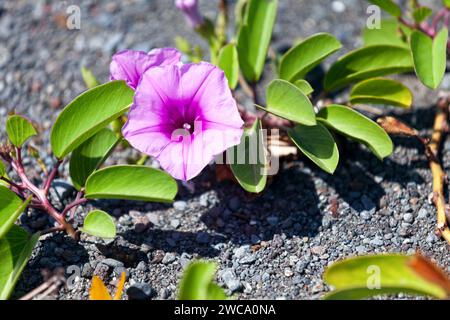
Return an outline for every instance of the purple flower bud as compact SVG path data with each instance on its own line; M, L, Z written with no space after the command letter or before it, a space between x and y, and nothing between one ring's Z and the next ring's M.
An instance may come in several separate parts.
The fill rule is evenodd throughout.
M177 8L183 12L189 24L194 28L196 28L202 25L204 21L203 18L200 13L198 7L198 0L176 0L175 4Z

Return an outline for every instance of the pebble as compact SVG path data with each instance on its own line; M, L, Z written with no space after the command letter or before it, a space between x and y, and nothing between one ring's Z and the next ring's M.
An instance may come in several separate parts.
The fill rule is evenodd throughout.
M414 220L414 216L410 213L405 213L403 217L403 220L408 223L412 223Z
M226 286L231 292L232 293L242 289L242 285L235 275L233 269L225 269L221 274L221 278L223 282L224 282Z
M428 212L425 208L421 208L418 213L417 217L419 218L417 219L426 219L428 216Z
M371 240L370 241L369 243L373 246L382 246L384 243L381 239L377 238L375 238Z
M136 283L130 287L127 291L127 295L130 300L149 300L153 297L154 297L156 293L154 289L147 283Z
M184 211L187 207L187 203L184 201L176 201L173 203L173 207L177 210L180 211Z
M166 253L163 258L162 261L163 264L167 264L171 263L176 260L176 256L172 253Z
M174 227L172 228L177 229L180 225L180 220L178 219L171 219L170 223L171 227Z
M107 258L101 261L101 263L105 265L113 268L120 267L124 267L124 263L114 259L110 258Z
M246 255L239 260L240 264L253 264L256 260L256 256L251 254L247 254L249 255Z

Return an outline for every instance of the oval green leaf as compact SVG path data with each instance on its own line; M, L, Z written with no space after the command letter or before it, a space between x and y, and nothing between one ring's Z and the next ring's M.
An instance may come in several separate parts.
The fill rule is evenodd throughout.
M330 105L318 112L318 120L324 123L328 127L348 137L366 145L380 160L390 155L393 151L393 143L389 136L378 124L359 113L347 107L339 105Z
M89 213L86 217L84 221L83 228L80 228L81 231L90 235L106 239L113 239L116 235L116 227L113 218L107 213L103 211L99 210L94 210Z
M447 50L448 30L444 27L436 36L434 40L420 31L414 31L411 36L411 49L414 61L415 72L423 84L432 89L436 89L441 83L445 73L446 67Z
M314 126L310 126L298 125L294 128L288 131L289 136L296 146L310 159L323 170L331 174L334 173L339 161L339 152L335 140L328 130L322 124L318 123Z
M429 8L424 6L422 6L413 11L413 16L416 23L421 23L426 19L433 13L432 9Z
M0 238L0 300L4 300L8 299L13 291L14 287L27 263L39 238L39 232L31 236L31 235L18 226L14 225L4 237Z
M396 3L391 0L368 0L372 3L378 6L385 11L391 15L398 18L401 17L402 13L401 9Z
M75 187L79 190L84 186L87 179L106 159L119 141L119 138L110 129L104 128L73 151L70 161L69 171L70 173L71 179Z
M374 78L356 84L353 88L350 95L350 101L352 104L365 103L390 105L406 108L412 107L413 96L410 90L400 82L394 80L382 78Z
M219 66L224 72L228 80L229 86L231 89L235 89L237 85L239 77L239 66L238 55L237 50L235 44L230 43L221 49L219 56Z
M231 148L227 150L227 158L230 163L231 170L239 183L247 192L255 193L259 193L263 191L266 185L267 179L267 163L266 150L264 144L261 122L258 118L251 128L245 130L244 134L241 139L241 143L237 146Z
M267 88L267 108L259 108L283 118L305 125L315 125L316 123L315 115L312 103L306 95L298 88L293 84L284 80L276 79L271 82Z
M0 186L0 238L2 238L10 229L21 214L26 208L31 200L32 197L29 197L26 201L22 201L16 194L4 186Z
M386 45L374 45L355 50L340 58L337 62L333 64L326 76L324 85L326 91L330 92L342 88L351 83L375 77L383 76L398 73L408 72L413 70L413 63L410 50L402 47Z
M225 300L227 297L223 289L213 282L217 267L216 263L210 262L197 261L190 264L185 271L180 285L179 296L178 295L179 300Z
M442 299L446 297L446 291L435 283L429 281L422 277L410 267L413 256L409 256L397 254L390 254L388 255L382 255L364 256L351 258L335 263L328 268L324 275L324 279L329 285L333 286L338 290L329 294L325 299L359 299L383 294L404 293L417 294L431 296ZM371 279L380 280L378 289Z
M246 15L239 31L238 38L237 47L239 59L239 64L246 80L252 83L256 83L260 78L264 68L268 50L270 43L274 24L276 19L278 0L249 0L246 6Z
M376 45L388 45L399 46L404 47L409 49L409 43L403 39L403 34L408 39L411 33L411 29L408 28L401 24L397 20L391 19L382 19L381 21L380 28L370 28L366 27L363 32L363 38L365 46Z
M37 133L31 122L27 119L21 116L17 115L12 115L7 118L6 125L6 131L10 140L13 145L17 147L21 147L30 137L36 135Z
M332 35L325 33L318 33L306 39L305 40L289 50L282 58L280 64L280 78L291 82L303 78L305 75L329 56L339 50L342 46L340 42Z
M112 81L101 85L87 91L76 98L63 110L57 119L52 129L51 136L51 146L56 157L60 159L67 155L103 128L109 123L127 111L133 99L134 91L126 85L124 81Z
M143 201L168 202L172 202L176 195L178 188L176 181L168 174L159 170L144 166L133 166L121 165L119 166L112 166L96 171L87 179L85 191L87 199L119 199Z
M312 87L306 80L301 79L296 81L295 81L294 85L307 96L311 95L314 91L314 90Z

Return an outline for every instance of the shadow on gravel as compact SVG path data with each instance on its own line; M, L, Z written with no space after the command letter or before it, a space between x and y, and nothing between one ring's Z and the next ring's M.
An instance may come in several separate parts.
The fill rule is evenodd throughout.
M60 234L55 234L51 239L40 241L39 248L36 255L30 261L27 265L16 287L13 298L19 298L38 286L42 284L45 278L61 269L63 273L70 272L69 266L77 266L81 270L84 264L89 262L89 256L83 244L75 241L66 235ZM38 274L36 270L42 271ZM67 277L72 274L66 274Z
M212 246L226 241L226 238L222 236L214 236L208 235L204 232L189 232L153 229L145 234L139 235L133 230L128 230L125 232L120 234L125 240L135 245L140 246L145 243L155 254L155 250L162 250L165 252L175 252L179 254L185 253L192 254L196 254L202 257L215 257L219 255L220 251ZM203 243L199 242L199 234L205 234Z
M222 235L228 240L238 245L255 244L261 240L266 241L274 239L275 235L285 234L288 239L294 236L305 237L312 237L316 235L321 225L322 216L318 206L319 201L314 184L311 176L300 171L294 166L281 171L274 179L272 183L262 195L251 198L242 191L236 192L243 203L237 210L230 210L227 199L231 196L227 193L219 194L220 204L203 215L201 219L210 230Z

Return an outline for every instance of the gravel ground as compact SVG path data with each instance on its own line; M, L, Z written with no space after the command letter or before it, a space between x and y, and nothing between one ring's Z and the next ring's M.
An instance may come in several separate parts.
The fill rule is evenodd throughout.
M16 298L43 282L43 271L63 268L70 273L79 268L80 275L72 285L55 295L55 299L86 299L90 280L95 273L112 285L122 270L128 272L127 296L136 299L173 299L182 270L192 260L198 258L211 259L219 263L218 282L241 299L318 299L329 289L322 281L322 273L328 264L338 259L360 254L380 252L398 252L413 253L418 249L450 271L448 245L434 235L435 211L428 199L431 192L431 178L421 145L406 139L395 139L395 153L382 163L362 146L341 141L341 163L334 176L328 175L303 158L283 163L282 169L260 197L250 197L237 186L230 183L214 183L214 168L209 168L191 184L180 185L180 192L174 204L168 205L115 201L96 202L79 210L79 220L92 207L104 209L117 218L118 236L113 242L104 242L84 235L78 244L62 235L48 235L38 245L17 287ZM13 108L40 124L40 139L33 140L33 144L41 149L46 162L51 164L48 139L49 129L60 109L85 89L79 72L81 64L91 68L101 81L107 81L110 58L115 51L125 48L148 50L154 47L171 46L175 35L183 35L199 43L169 0L81 1L81 30L68 30L65 26L64 12L70 1L20 1L7 1L0 2L0 120ZM366 4L359 0L335 1L281 0L274 47L281 50L297 39L321 31L334 33L348 50L361 45L360 28L364 25ZM432 106L437 94L425 89L410 74L401 77L416 94L414 110L401 112L389 110L427 134L433 120ZM53 191L54 202L70 200L74 193L67 185L67 165ZM29 230L41 229L50 223L46 217L36 212L28 212L20 221ZM124 162L137 155L132 150L122 150L110 162ZM450 138L443 147L444 168L450 170ZM215 8L213 1L202 1L202 11L213 17ZM32 176L39 180L40 171L35 164L26 159ZM450 77L446 77L443 88L450 89Z

